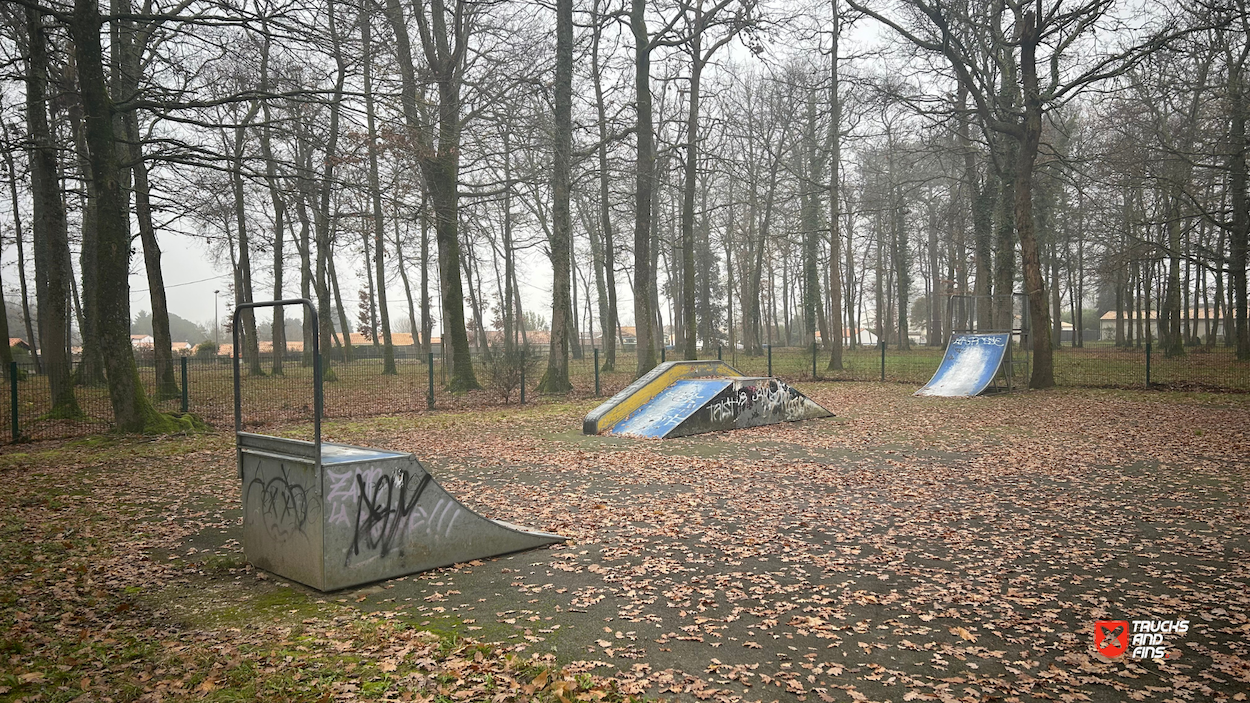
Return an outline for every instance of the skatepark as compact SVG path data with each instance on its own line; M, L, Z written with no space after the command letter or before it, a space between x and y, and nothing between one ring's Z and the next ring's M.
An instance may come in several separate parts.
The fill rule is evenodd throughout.
M412 689L437 695L439 683L415 676L460 657L499 680L520 674L506 656L551 669L543 684L586 693L688 700L937 700L987 696L1038 701L1079 694L1107 702L1188 689L1196 671L1212 675L1201 684L1230 697L1245 686L1239 614L1244 613L1244 564L1232 557L1250 548L1242 514L1245 403L1237 396L1216 403L1174 394L1138 395L1098 391L993 395L971 400L912 396L914 385L811 383L802 392L836 416L655 441L580 431L595 402L549 403L507 410L326 421L325 442L420 456L420 466L452 497L479 516L560 535L565 541L324 593L256 568L246 559L236 448L232 439L212 434L183 447L167 442L134 445L135 469L118 472L96 458L98 450L39 450L8 504L32 526L101 561L125 600L80 606L94 618L140 622L239 681L256 661L280 673L274 695L297 697L364 686L376 696ZM1119 612L1193 620L1175 661L1107 663L1094 658L1089 640L1093 621ZM93 509L81 513L38 500L52 485L93 496ZM1203 430L1178 437L1125 430L1125 423L1185 425ZM231 656L218 656L241 628L250 643ZM156 473L138 468L154 461L168 468Z

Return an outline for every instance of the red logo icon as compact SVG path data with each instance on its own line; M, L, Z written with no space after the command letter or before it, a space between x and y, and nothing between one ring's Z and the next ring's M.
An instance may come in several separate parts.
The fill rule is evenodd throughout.
M1114 658L1124 654L1128 647L1129 637L1129 622L1122 620L1113 621L1096 621L1094 642L1099 653L1108 658Z

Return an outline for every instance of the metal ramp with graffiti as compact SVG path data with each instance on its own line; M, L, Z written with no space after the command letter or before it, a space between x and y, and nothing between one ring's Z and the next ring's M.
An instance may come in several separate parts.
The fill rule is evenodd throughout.
M708 432L833 416L830 412L781 380L767 377L746 377L722 361L676 361L661 364L587 415L583 424L583 433L655 438L672 438Z
M326 592L453 564L526 550L565 541L560 535L523 528L479 515L444 490L412 454L321 441L321 359L314 334L314 441L308 441L243 432L239 346L235 338L234 353L235 413L238 469L242 485L244 553L256 567ZM235 309L234 329L237 338L239 311L252 306L303 305L310 309L315 330L317 312L309 300L299 299L242 305Z
M919 396L970 397L992 392L1010 391L1027 383L1029 377L1031 340L1027 294L1009 293L998 295L950 295L947 301L947 317L942 326L950 332L946 353L930 381L913 395Z
M913 395L954 397L979 395L996 385L996 380L1003 376L1004 360L1008 357L1010 345L1010 334L1006 333L990 334L955 334L951 336L945 356L931 380Z

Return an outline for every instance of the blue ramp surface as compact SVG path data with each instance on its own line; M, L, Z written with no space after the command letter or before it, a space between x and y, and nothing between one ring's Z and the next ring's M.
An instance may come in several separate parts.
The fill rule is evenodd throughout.
M657 438L664 437L724 390L733 384L732 380L724 378L686 379L677 381L611 429L612 434Z
M1008 333L996 334L957 334L952 336L942 363L928 384L914 394L918 396L974 396L983 393L992 382L1002 366L1010 338Z

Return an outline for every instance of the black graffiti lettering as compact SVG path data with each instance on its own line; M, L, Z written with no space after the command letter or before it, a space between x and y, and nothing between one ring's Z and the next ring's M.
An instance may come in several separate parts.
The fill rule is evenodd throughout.
M370 487L362 474L356 474L357 498L357 507L353 541L344 563L350 563L352 557L360 555L362 547L368 551L377 551L380 557L388 557L395 545L401 543L410 518L416 508L422 494L431 481L429 474L424 474L414 487L406 470L401 470L393 475L384 475L377 478Z
M260 474L249 483L248 491L249 499L254 488L260 488L260 513L267 530L274 539L283 540L296 532L303 533L308 515L307 494L303 486L298 483L292 483L286 465L280 464L281 475L265 480Z

